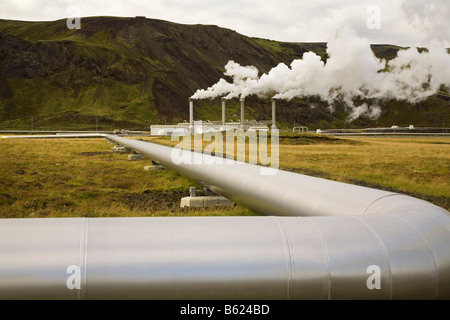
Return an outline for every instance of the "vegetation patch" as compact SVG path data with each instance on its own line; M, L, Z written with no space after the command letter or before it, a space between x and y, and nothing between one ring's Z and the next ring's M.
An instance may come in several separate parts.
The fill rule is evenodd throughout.
M130 194L126 195L126 202L130 209L134 211L138 211L146 213L152 213L160 211L168 211L172 212L179 211L183 211L180 207L180 202L183 197L189 196L189 191L158 191L146 190L141 194Z
M86 156L90 157L91 156L95 156L109 154L111 153L108 151L104 152L86 152L78 153L79 156Z
M300 145L323 144L338 144L357 145L361 145L365 143L361 141L352 140L350 139L338 138L331 136L316 134L309 134L281 133L279 143L287 145Z

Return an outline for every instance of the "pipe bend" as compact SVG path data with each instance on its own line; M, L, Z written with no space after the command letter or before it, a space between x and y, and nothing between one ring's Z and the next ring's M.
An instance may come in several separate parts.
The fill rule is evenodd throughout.
M377 199L367 206L367 208L361 213L365 215L374 214L381 214L404 213L441 213L446 215L450 215L448 211L429 202L406 195L400 194L390 194Z

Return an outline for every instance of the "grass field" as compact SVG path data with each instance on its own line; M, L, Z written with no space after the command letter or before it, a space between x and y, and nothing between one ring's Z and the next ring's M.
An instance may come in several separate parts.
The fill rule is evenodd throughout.
M0 156L0 218L84 217L188 216L223 215L256 215L249 210L240 206L210 210L204 209L179 209L180 198L188 195L190 186L199 186L171 170L145 172L142 167L149 164L149 159L130 163L125 154L114 154L110 152L111 145L101 139L14 140L2 139L0 145L2 152ZM449 210L450 206L450 138L363 138L337 139L311 135L283 135L280 140L280 169L361 185L405 193L430 201ZM177 143L165 138L149 138L154 142L172 145Z
M349 183L408 194L432 202L449 210L450 206L450 139L411 138L413 139L397 138L361 138L351 140L361 142L361 144L307 145L300 148L296 146L282 146L280 152L282 153L281 162L282 169L321 177Z

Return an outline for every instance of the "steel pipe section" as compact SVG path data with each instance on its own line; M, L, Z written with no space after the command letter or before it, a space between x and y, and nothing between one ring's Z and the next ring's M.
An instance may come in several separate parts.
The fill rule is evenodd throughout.
M136 218L92 219L46 219L0 220L0 299L235 299L450 299L450 257L448 253L450 217L440 214L413 213L401 214L371 215L356 217L283 217ZM379 268L379 288L371 288L370 271L373 266ZM79 277L79 289L70 288L74 275ZM78 275L70 272L72 266L79 268Z
M174 159L177 150L159 145L107 135L108 139L140 153L195 180L214 191L258 212L272 216L263 217L145 218L84 219L30 219L0 220L0 299L289 299L450 299L450 216L446 210L412 197L279 171L274 175L262 175L261 167L242 163L226 164L216 163L217 158L188 152L187 157L201 157L202 164L177 163Z

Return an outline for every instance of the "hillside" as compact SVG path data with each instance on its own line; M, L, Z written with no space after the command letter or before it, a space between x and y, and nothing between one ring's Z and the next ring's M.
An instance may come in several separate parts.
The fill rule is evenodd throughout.
M120 128L141 129L154 123L172 123L188 119L187 99L198 89L209 87L223 76L224 66L231 59L243 65L254 65L262 72L266 72L281 62L288 64L295 59L301 58L304 52L313 51L326 60L326 43L285 43L243 36L234 31L215 26L195 25L182 25L164 21L149 19L105 17L82 18L82 30L67 30L65 19L51 22L29 22L0 20L0 129L29 129L32 120L35 129L94 129L97 122L99 130ZM382 105L383 114L377 125L416 125L439 126L450 123L449 102L445 97L432 97L422 104L414 105L396 101L387 101ZM323 102L312 98L283 103L279 109L278 121L284 125L305 124L313 128L374 125L373 121L363 118L356 120L354 124L345 124L346 115L341 106L336 105L336 113L330 114ZM219 100L196 102L196 119L211 120L220 120ZM248 119L270 119L270 102L250 97L248 101ZM391 45L377 45L371 47L378 57L389 59L394 58L399 48ZM237 120L238 101L230 103L230 118Z

